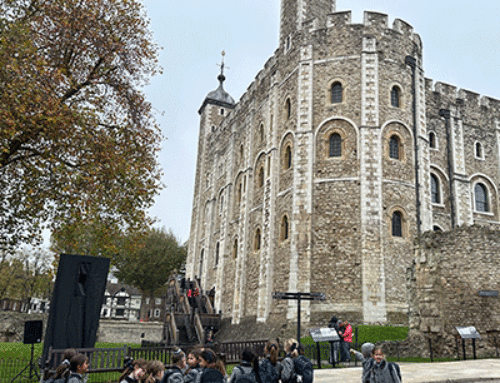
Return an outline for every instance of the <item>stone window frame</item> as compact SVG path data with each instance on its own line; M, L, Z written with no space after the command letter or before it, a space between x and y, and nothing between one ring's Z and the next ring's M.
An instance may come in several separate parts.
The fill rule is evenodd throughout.
M214 268L217 268L219 264L220 258L220 241L217 241L216 244L215 248L214 261Z
M408 215L406 211L402 206L396 205L391 208L388 212L387 216L388 226L388 236L394 240L408 240L410 237L408 221ZM393 215L398 212L401 216L401 236L393 236Z
M329 160L341 160L345 159L346 155L346 142L347 136L346 132L342 129L337 127L332 128L325 131L325 158ZM330 144L331 139L334 134L339 134L341 141L341 156L330 156Z
M389 104L391 108L400 110L404 109L404 102L403 87L398 83L394 82L390 84L389 91ZM397 98L398 104L397 106L393 104L393 93L395 89L398 93Z
M327 92L326 93L326 97L328 101L327 104L331 106L336 105L341 105L346 103L346 85L344 80L339 78L333 78L328 84ZM341 88L341 98L340 102L333 102L333 86L336 84L340 84Z
M256 252L260 252L260 251L262 247L262 231L260 227L261 226L257 226L255 230L253 248L255 253Z
M432 150L439 150L438 140L437 135L435 132L436 131L429 131L428 136L429 144L429 148ZM434 143L434 146L432 146L432 142ZM431 138L432 135L433 139L433 141Z
M443 198L442 185L442 181L440 176L434 172L431 171L430 175L431 195L431 201L432 205L444 207ZM432 184L433 186L433 178L435 178L437 185L437 193L438 201L434 201L434 196L433 189Z
M260 146L260 145L264 144L265 140L265 127L263 122L260 122L257 126L257 128L255 132L256 142L256 146Z
M280 166L281 172L287 172L293 169L294 142L293 135L289 133L286 133L281 145L280 164L282 165ZM290 158L287 157L287 149L290 148Z
M407 159L405 140L403 136L398 132L394 130L389 130L391 131L386 132L385 144L384 143L385 148L384 153L387 158L392 161L397 161L403 163L405 163ZM398 148L399 152L399 159L392 158L390 154L390 143L392 137L396 137L400 143Z
M478 160L484 161L485 159L484 150L484 146L481 142L477 141L475 141L473 151L474 149L474 158ZM478 155L478 147L480 152Z
M232 251L233 259L235 259L235 261L238 257L238 248L239 244L238 240L238 236L235 236L232 241L233 247Z
M493 216L494 214L492 210L492 196L493 194L490 189L489 183L484 180L480 178L473 182L472 187L472 197L474 214L475 213ZM486 195L487 210L477 210L477 206L476 187L480 185L484 188Z
M240 162L241 162L240 166L241 166L245 165L243 164L244 160L244 144L240 144L239 154L240 158Z
M289 52L292 46L292 36L290 33L285 39L285 44L284 42L285 50L285 54Z
M242 199L245 191L244 186L244 180L245 176L243 172L240 171L237 175L234 182L235 187L234 196L234 213L233 213L235 218L239 217L240 213Z
M279 237L281 243L286 242L290 240L290 231L291 225L288 213L283 213L280 220Z
M283 110L284 112L284 120L287 121L291 119L292 115L292 104L291 99L288 95L285 99Z
M264 164L261 164L258 169L257 174L257 188L260 189L264 187L265 181L265 169Z

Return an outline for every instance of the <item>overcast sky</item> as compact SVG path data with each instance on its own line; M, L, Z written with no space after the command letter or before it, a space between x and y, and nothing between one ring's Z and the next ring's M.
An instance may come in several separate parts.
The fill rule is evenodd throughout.
M217 88L221 51L225 49L226 77L225 88L235 100L239 99L278 46L280 0L144 0L156 42L163 47L160 57L163 74L153 78L146 92L156 111L158 123L167 139L163 145L160 160L164 170L163 183L167 186L157 198L150 214L158 218L158 226L169 228L183 241L188 241L192 206L199 120L198 110L207 94ZM389 14L390 26L396 17L409 23L422 38L424 49L424 68L426 77L496 98L500 97L500 0L463 1L437 0L404 1L400 0L337 0L337 11L352 10L352 22L362 23L364 10L369 10Z

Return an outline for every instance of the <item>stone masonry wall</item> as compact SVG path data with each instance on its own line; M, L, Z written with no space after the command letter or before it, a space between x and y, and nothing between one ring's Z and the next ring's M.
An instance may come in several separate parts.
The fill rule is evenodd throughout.
M436 355L453 355L457 352L455 338L457 334L454 326L475 326L482 338L479 355L493 354L495 342L500 343L500 297L479 297L479 290L500 292L500 257L500 229L477 226L461 227L446 233L425 233L417 241L415 252L415 263L409 275L410 307L410 335L418 337L431 338L435 346Z

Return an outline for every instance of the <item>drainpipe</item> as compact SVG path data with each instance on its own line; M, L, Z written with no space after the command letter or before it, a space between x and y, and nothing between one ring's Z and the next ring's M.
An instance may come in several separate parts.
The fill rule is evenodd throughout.
M452 229L456 227L456 212L454 195L454 189L453 176L452 163L453 165L451 148L452 144L451 139L451 131L450 120L451 114L449 109L439 109L439 115L445 119L445 125L447 144L447 159L448 171L450 194L450 204L451 226Z
M416 81L417 81L416 74L416 67L417 63L415 58L411 56L406 56L405 60L405 64L410 66L412 70L412 98L413 120L413 129L415 157L415 174L416 180L415 184L416 196L416 213L417 231L417 235L421 235L421 225L420 210L421 206L420 197L419 170L419 150L418 141L417 118L417 109L416 90L417 86Z

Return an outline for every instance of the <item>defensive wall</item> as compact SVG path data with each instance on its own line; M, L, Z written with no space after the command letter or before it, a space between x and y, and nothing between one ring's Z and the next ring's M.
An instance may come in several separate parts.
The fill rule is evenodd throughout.
M164 328L163 323L157 322L135 322L104 320L100 320L97 338L97 342L112 343L129 343L140 344L142 340L154 341L161 342ZM22 342L24 335L24 323L27 321L42 320L44 324L43 329L44 336L48 318L48 314L29 314L9 312L5 312L0 312L0 342Z

